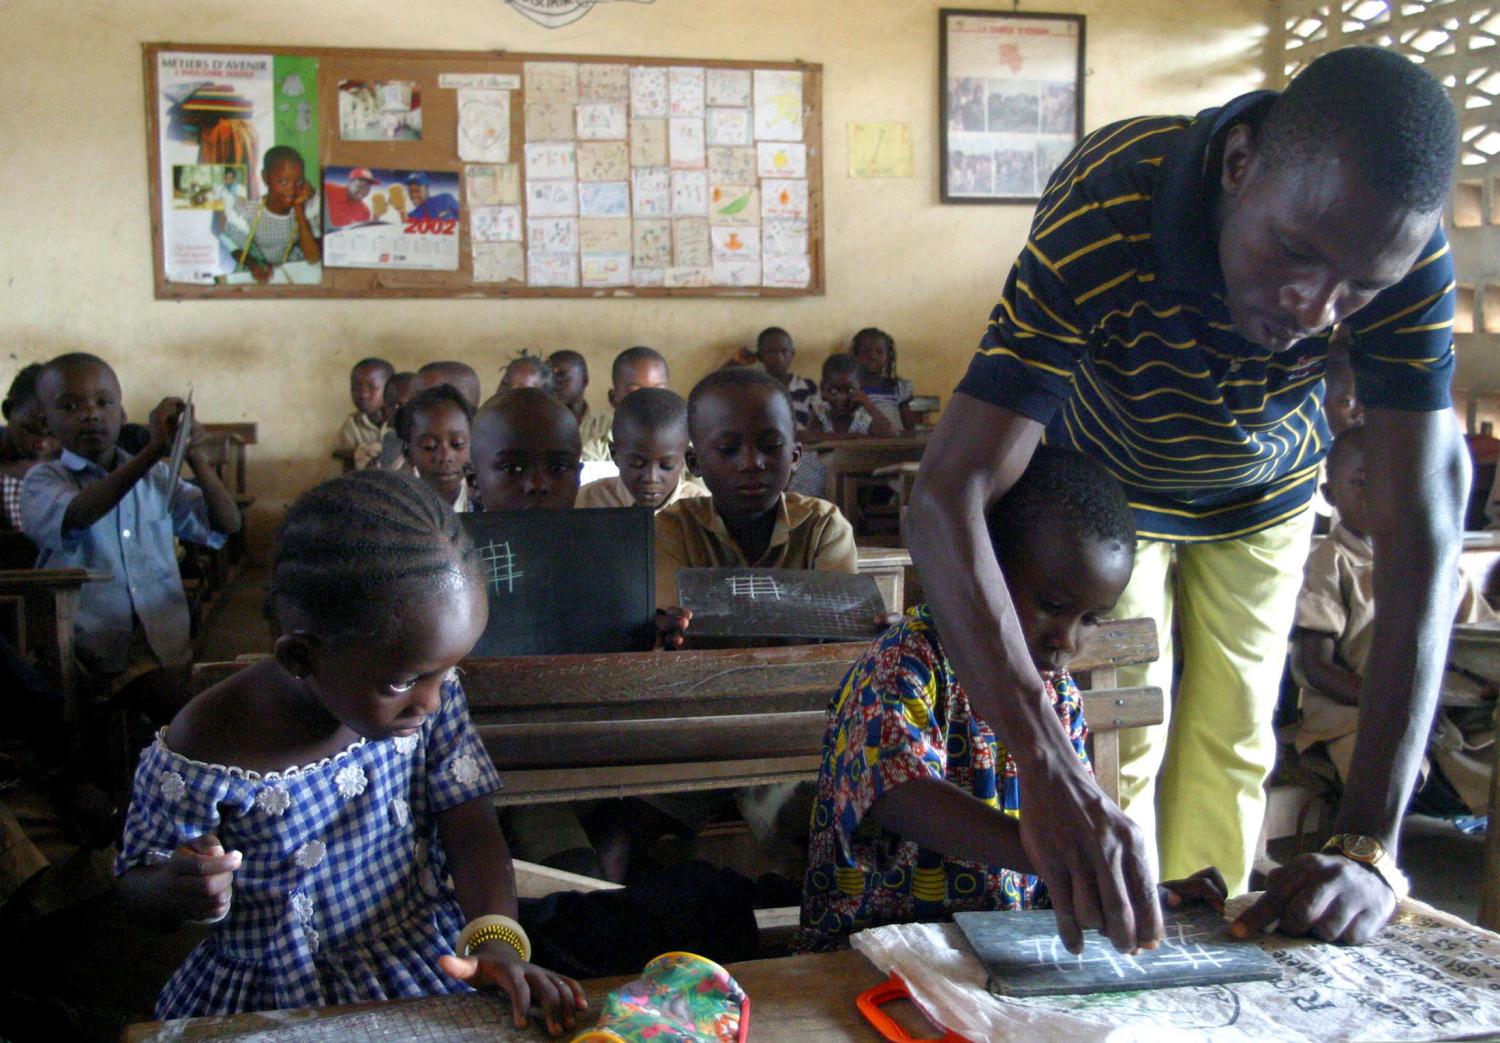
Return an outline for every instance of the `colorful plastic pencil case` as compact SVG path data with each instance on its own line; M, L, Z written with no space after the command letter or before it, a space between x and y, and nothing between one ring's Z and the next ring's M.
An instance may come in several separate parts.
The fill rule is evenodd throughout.
M675 951L654 958L644 969L641 977L608 994L603 1001L597 1026L576 1037L573 1043L746 1043L749 1034L749 998L723 966L698 955Z

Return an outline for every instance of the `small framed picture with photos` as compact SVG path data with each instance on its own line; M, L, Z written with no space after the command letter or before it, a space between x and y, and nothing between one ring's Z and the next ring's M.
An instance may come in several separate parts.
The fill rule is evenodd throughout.
M942 9L940 13L940 86L941 198L944 203L1033 203L1039 200L1051 175L1080 139L1083 122L1085 17L1077 15Z

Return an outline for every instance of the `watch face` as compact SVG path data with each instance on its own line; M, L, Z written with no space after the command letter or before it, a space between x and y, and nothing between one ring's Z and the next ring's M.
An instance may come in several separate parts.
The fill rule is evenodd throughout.
M1384 852L1383 846L1378 841L1371 837L1359 835L1346 835L1342 842L1341 846L1348 857L1361 861L1373 863L1378 860Z

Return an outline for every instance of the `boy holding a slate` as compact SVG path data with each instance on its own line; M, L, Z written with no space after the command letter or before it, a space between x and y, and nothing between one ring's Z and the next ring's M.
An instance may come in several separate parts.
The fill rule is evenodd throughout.
M853 665L830 709L803 892L799 949L822 950L842 947L850 933L880 924L948 920L956 911L1016 909L1047 905L1045 884L1032 874L1016 820L1022 812L1016 767L990 727L974 715L942 647L929 609L919 605L887 632ZM1044 678L1055 712L1079 759L1087 763L1086 732L1078 690L1065 668L1095 627L1109 614L1130 578L1134 562L1135 524L1122 488L1100 465L1073 451L1041 446L1023 476L986 516L989 532L1036 668ZM1216 869L1169 886L1168 904L1198 896L1221 908L1225 887Z
M713 371L695 386L688 399L688 420L693 449L690 464L712 495L681 500L657 515L656 569L658 607L677 604L677 572L683 568L734 567L813 569L851 573L857 572L857 554L852 527L834 505L824 500L784 491L801 458L790 394L780 382L762 371L738 367Z
M186 409L182 400L166 398L149 414L150 440L139 454L131 455L116 444L125 417L119 383L111 367L95 356L76 352L57 357L44 366L36 382L49 430L62 444L61 458L32 468L23 484L21 498L22 528L39 549L37 568L77 567L111 575L110 581L83 584L75 620L76 648L80 664L91 676L107 681L117 692L132 680L159 668L185 668L191 659L189 612L175 555L174 537L216 548L241 527L238 507L199 448L203 431L192 423L184 457L199 485L183 484L167 463ZM168 719L176 709L168 695L159 706L145 707L154 719ZM180 694L187 695L184 675Z

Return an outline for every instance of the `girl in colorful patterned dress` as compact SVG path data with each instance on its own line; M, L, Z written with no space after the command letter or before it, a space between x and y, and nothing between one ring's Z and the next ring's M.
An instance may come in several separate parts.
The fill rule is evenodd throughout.
M881 924L947 920L955 911L1029 908L1047 904L1045 884L1032 874L1017 822L1023 808L1015 763L989 726L975 715L942 645L926 605L913 608L851 667L829 711L804 886L799 947L813 951L841 947L852 932ZM987 524L1033 665L1077 756L1087 764L1085 725L1078 689L1065 668L1122 594L1134 567L1134 520L1122 488L1099 464L1073 451L1039 446L1023 476L988 513ZM1170 886L1167 902L1198 896L1221 908L1224 886L1216 869Z
M471 723L454 668L482 634L488 605L473 547L450 509L422 482L386 472L362 470L319 486L294 505L282 530L270 581L267 610L277 631L273 657L246 668L196 697L141 756L117 871L125 893L169 922L215 922L216 928L169 980L155 1010L161 1019L463 992L473 985L497 985L510 995L518 1027L534 1000L553 1036L570 1027L586 1000L575 981L529 963L530 944L519 924L512 864L489 800L499 781Z

